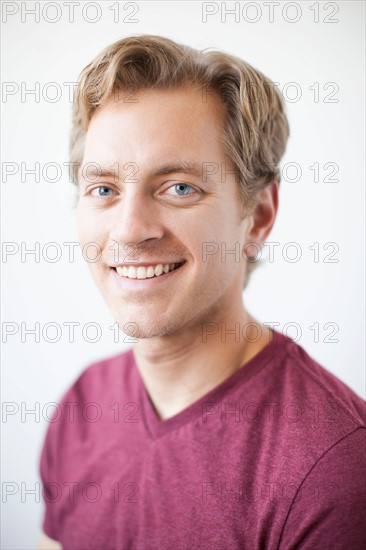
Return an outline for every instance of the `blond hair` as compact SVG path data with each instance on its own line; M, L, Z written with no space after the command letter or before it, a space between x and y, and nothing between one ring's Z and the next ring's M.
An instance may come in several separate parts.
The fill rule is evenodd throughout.
M90 121L96 109L107 102L116 92L130 90L137 91L145 89L168 89L186 85L199 87L202 92L202 101L207 100L207 94L212 93L219 95L225 106L225 129L222 140L226 155L235 168L238 178L243 206L246 213L252 212L257 203L257 195L266 185L274 181L280 182L279 163L285 151L289 130L283 99L271 81L260 72L238 57L210 49L199 51L160 36L148 35L136 35L119 40L106 48L81 72L74 99L70 151L73 181L77 182L78 168L82 162L85 136ZM259 264L248 262L245 287L248 281L250 273Z

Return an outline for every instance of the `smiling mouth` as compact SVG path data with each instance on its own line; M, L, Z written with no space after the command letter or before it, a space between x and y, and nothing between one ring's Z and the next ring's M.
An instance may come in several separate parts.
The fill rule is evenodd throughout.
M185 262L184 260L183 262L168 264L159 264L147 266L120 266L111 269L115 270L119 277L124 278L144 280L147 279L160 277L172 271L179 269Z

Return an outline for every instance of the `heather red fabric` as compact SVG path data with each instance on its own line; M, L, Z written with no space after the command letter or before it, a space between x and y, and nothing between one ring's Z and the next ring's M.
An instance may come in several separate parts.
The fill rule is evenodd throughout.
M48 428L40 460L40 471L44 489L45 512L43 529L48 536L59 541L65 550L105 550L270 549L346 550L366 548L366 472L366 423L365 402L347 386L314 360L295 342L275 330L273 340L246 364L213 390L172 418L162 421L158 419L136 366L132 350L94 364L86 369L63 397Z

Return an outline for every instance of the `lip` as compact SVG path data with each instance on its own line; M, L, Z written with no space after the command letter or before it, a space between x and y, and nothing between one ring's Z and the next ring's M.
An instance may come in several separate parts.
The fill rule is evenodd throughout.
M182 271L186 263L185 261L181 266L167 273L161 275L157 277L148 278L144 279L136 279L124 277L119 276L114 268L110 268L111 275L113 279L118 286L120 288L128 290L145 290L152 288L157 287L167 282Z

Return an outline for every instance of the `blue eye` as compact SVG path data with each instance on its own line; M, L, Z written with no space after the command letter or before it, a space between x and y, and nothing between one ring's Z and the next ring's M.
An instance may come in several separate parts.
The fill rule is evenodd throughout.
M91 190L91 195L94 196L99 197L103 197L110 196L111 194L113 191L110 187L104 186L98 186ZM96 191L98 192L95 196L94 191ZM110 192L112 192L111 193L107 193Z
M173 189L176 191L177 195L182 196L190 194L189 191L189 190L193 190L191 191L195 192L193 188L187 184L183 183L178 183L168 189Z

